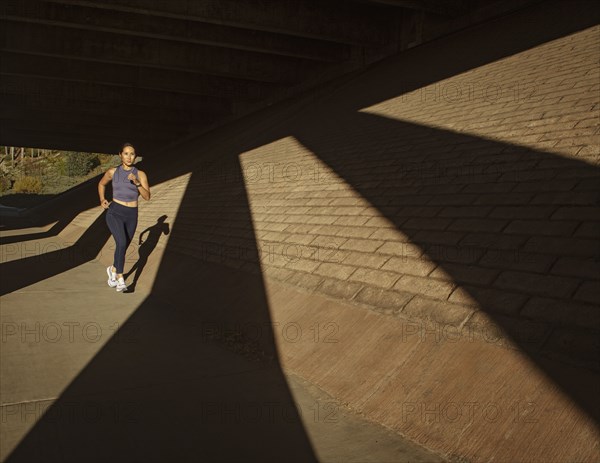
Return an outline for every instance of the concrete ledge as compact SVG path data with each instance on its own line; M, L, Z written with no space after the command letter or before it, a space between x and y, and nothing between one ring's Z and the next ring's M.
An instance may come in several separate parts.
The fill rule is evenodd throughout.
M269 279L266 286L279 356L284 368L317 385L341 402L361 413L368 419L381 424L428 448L450 457L461 457L471 461L598 461L600 454L597 444L599 436L597 425L539 366L554 373L572 377L583 393L599 383L599 376L593 372L539 359L534 362L519 351L477 336L459 336L441 329L401 320L316 294L310 294Z
M299 289L266 276L196 259L179 253L165 252L161 260L153 253L149 263L159 280L144 283L151 286L153 297L162 297L187 325L200 327L203 336L207 329L217 333L213 338L236 352L269 361L275 353L284 370L316 385L344 406L426 448L457 461L493 461L596 462L600 457L597 444L600 436L596 422L599 408L595 392L600 384L600 376L593 371L522 351L510 340L484 328L484 313L477 312L479 322L456 329L416 320L401 319L391 314ZM164 289L172 286L170 282L184 280L195 287L196 299L190 299L192 293L164 293ZM276 352L268 348L274 339Z

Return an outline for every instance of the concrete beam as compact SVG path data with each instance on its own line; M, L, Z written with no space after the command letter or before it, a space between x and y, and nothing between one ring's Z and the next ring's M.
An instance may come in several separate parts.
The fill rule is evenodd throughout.
M193 123L202 125L206 122L214 123L220 119L213 114L209 113L201 113L176 109L157 108L145 106L126 104L116 105L112 103L103 101L96 101L91 104L83 104L81 100L73 100L56 95L0 94L0 106L4 111L17 112L21 110L31 114L35 112L51 113L58 117L68 114L75 118L79 117L83 118L94 117L111 119L122 117L144 121L158 125L165 124L172 124L186 126Z
M187 134L186 129L181 127L169 130L149 125L142 127L132 121L128 124L123 126L100 126L90 125L84 122L76 122L72 118L61 120L56 118L52 119L42 119L38 117L17 120L10 118L6 119L0 118L1 133L9 135L17 130L25 130L35 133L49 133L67 136L82 136L99 137L103 138L107 136L126 140L130 139L151 138L157 140L162 140L177 139Z
M41 24L147 38L159 39L188 44L195 44L249 51L328 62L334 62L351 58L351 49L349 45L260 31L255 31L205 23L200 26L197 22L181 19L153 16L127 12L116 12L105 9L61 4L32 0L25 2L8 2L0 13L0 19L37 24Z
M274 83L292 83L300 81L319 69L319 63L314 61L288 57L266 55L261 53L171 42L157 39L114 35L96 31L85 31L55 27L46 25L35 25L3 20L2 25L4 32L1 50L36 55L118 64L136 64L141 67L193 72L224 77Z
M46 121L59 121L64 126L69 127L80 125L91 127L96 127L118 129L124 129L134 131L139 131L143 130L147 131L158 132L162 131L171 133L180 132L189 125L180 121L166 120L158 121L154 119L135 117L119 112L107 117L106 116L79 112L44 109L40 109L32 110L27 108L0 106L0 120L11 120L25 125L29 122L38 123L42 123ZM203 122L208 123L213 122L207 118Z
M174 92L154 91L131 87L121 87L91 83L67 82L34 77L3 75L0 81L0 94L6 95L27 96L42 100L50 96L62 98L90 105L96 102L105 102L113 105L116 111L123 105L145 106L155 108L177 109L200 114L227 115L232 112L232 100L207 96L178 94ZM62 106L58 100L56 108Z
M150 90L169 91L194 95L202 95L248 101L259 101L286 87L281 85L206 75L187 72L152 68L140 68L133 63L127 64L115 64L73 59L52 57L9 52L0 52L0 74L39 77L76 82L86 82L119 86L134 87Z
M463 0L383 0L364 0L364 1L373 3L398 7L446 16L455 17L466 12L465 4Z
M302 0L205 0L201 1L193 0L162 1L158 0L114 0L107 2L96 0L42 0L55 3L92 7L122 13L134 13L168 18L183 19L199 22L269 32L357 45L386 43L390 38L389 31L390 25L395 19L385 12L362 5L342 1Z
M120 140L115 138L105 139L100 139L96 137L67 137L44 133L40 134L20 132L6 137L0 137L0 142L5 146L25 146L24 140L27 140L26 147L59 150L72 151L93 152L111 154L116 154L120 146L128 140ZM137 151L143 156L142 152L159 147L168 145L160 141L152 141L150 140L144 143L137 142L135 146ZM146 148L139 148L142 146Z
M102 133L79 133L75 132L66 134L31 126L27 127L19 126L0 129L0 144L7 146L25 146L30 147L63 150L71 150L106 153L115 153L122 144L127 141L135 144L137 152L141 155L146 151L153 150L165 146L174 140L164 136L159 137L146 134L141 134L135 138L130 134L124 138L109 131Z

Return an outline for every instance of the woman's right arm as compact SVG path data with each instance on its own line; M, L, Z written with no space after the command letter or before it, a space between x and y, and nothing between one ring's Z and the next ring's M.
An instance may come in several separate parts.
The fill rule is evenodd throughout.
M100 201L100 205L105 209L109 208L109 204L105 197L105 187L112 179L115 169L116 168L111 168L106 171L104 175L100 181L98 185L98 190Z

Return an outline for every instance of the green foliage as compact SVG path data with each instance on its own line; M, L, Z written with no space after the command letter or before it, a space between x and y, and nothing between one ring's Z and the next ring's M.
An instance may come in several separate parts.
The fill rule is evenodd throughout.
M61 173L62 171L66 169L64 156L51 156L53 157L48 157L44 159L46 167L49 171L53 171L57 173Z
M0 147L6 154L0 154L0 194L4 196L11 193L58 194L86 180L102 173L108 168L118 165L120 161L119 157L112 154L100 153L73 152L45 149L37 149L26 148L24 157L20 155L20 148L16 147L14 159L10 156L10 150L5 147Z
M41 193L43 185L42 184L41 178L37 177L28 176L24 176L17 179L14 184L13 189L14 193Z
M114 164L119 161L118 160L118 156L117 156L110 154L103 154L99 153L97 154L99 162L103 165L108 164Z
M44 175L44 167L42 163L41 163L39 159L33 159L28 157L23 159L21 166L19 166L20 170L24 175L29 176L33 176L40 177Z
M11 181L10 180L6 175L0 174L0 193L2 193L10 189L11 185Z
M100 164L97 154L91 153L71 152L67 152L61 167L62 172L61 173L70 177L83 176L89 173L89 172Z

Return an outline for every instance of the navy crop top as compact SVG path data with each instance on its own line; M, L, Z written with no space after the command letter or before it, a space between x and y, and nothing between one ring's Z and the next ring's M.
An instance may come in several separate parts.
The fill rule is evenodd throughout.
M137 201L139 194L138 188L132 181L127 178L130 173L133 173L139 180L138 173L138 169L135 167L128 171L124 170L120 164L116 169L112 178L113 198L121 201L128 202Z

